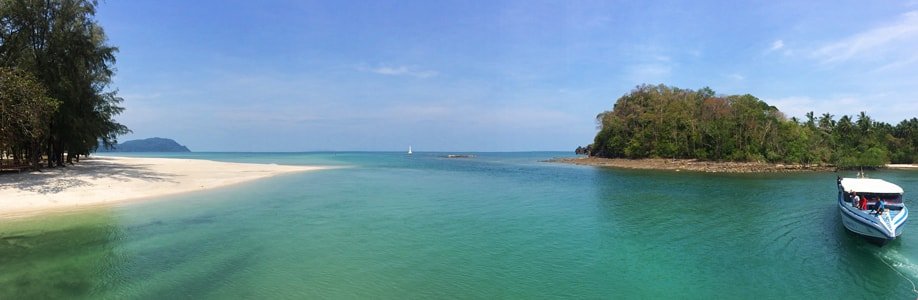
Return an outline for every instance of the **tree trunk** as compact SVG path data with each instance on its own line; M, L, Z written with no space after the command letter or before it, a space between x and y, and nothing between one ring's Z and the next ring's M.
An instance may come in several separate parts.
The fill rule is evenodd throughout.
M62 145L58 145L58 149L56 149L56 153L55 158L57 168L58 167L65 167L64 160L63 161L64 153Z
M40 162L41 150L41 145L35 140L33 140L31 144L30 159L30 166L31 164L33 170L35 171L39 171L41 166Z
M47 158L48 162L47 167L49 168L53 168L53 164L54 158L53 159L54 154L53 149L53 144L52 139L53 138L49 137L47 149Z

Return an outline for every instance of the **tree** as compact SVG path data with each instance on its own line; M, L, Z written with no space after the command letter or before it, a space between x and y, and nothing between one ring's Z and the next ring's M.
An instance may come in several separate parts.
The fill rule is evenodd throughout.
M0 66L12 67L32 74L47 90L49 96L60 102L58 108L48 120L46 140L44 144L49 166L70 162L74 155L87 154L97 146L100 139L104 145L114 145L116 136L130 131L112 118L124 110L119 105L122 100L115 91L108 90L111 81L117 48L108 45L103 29L94 19L97 2L88 0L49 0L45 1L3 0L0 10Z
M904 121L897 126L875 121L864 112L859 113L856 121L846 114L836 122L832 114L826 113L817 118L814 112L807 113L803 121L793 118L789 120L776 108L749 94L720 96L708 87L696 91L661 85L640 85L618 99L611 110L600 113L596 117L599 131L590 147L589 155L605 157L643 158L647 157L692 158L707 160L758 161L800 163L829 163L842 167L881 166L891 160L895 162L918 162L918 118Z
M890 128L885 141L886 146L890 152L890 160L894 163L913 163L918 162L918 118L911 118L913 119L904 120L895 126Z
M14 154L20 150L25 150L31 166L36 170L39 166L39 160L41 152L41 143L48 134L47 125L49 119L57 109L59 102L47 96L47 90L30 74L18 70L7 68L0 68L0 151L8 153L15 159L19 159L20 155Z

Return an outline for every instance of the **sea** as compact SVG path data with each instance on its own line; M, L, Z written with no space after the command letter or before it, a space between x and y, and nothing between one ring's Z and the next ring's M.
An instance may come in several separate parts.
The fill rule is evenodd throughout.
M547 159L574 156L565 152L482 153L312 152L308 153L113 153L105 155L190 158L232 162L338 166L328 170L288 174L227 187L108 206L2 221L0 225L0 299L509 299L913 299L918 297L918 222L908 222L901 237L881 248L844 229L836 205L836 176L854 176L853 172L823 172L780 174L736 174L615 169L552 163ZM905 191L905 204L918 208L918 171L880 170L867 175L899 184ZM447 154L471 154L466 158L447 158Z

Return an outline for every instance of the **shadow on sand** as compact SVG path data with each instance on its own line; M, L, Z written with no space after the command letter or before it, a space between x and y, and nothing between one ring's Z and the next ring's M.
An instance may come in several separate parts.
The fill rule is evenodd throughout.
M84 160L79 163L61 168L45 169L41 171L24 173L11 173L0 175L0 189L12 188L24 191L46 194L59 193L71 188L92 185L89 180L104 179L112 179L123 182L134 180L139 180L155 182L176 182L170 179L172 174L152 171L149 165L143 164L128 165L114 162L112 158L99 157Z

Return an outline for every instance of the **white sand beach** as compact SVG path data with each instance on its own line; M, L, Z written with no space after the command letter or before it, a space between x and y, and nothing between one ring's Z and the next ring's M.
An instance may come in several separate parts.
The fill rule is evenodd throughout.
M886 167L892 169L903 169L918 170L918 165L914 164L887 164Z
M25 172L17 174L0 174L0 218L6 218L38 214L47 211L54 211L88 207L214 188L250 181L286 173L326 169L330 167L235 163L190 159L154 158L139 158L95 156L65 168L44 169L40 172Z

